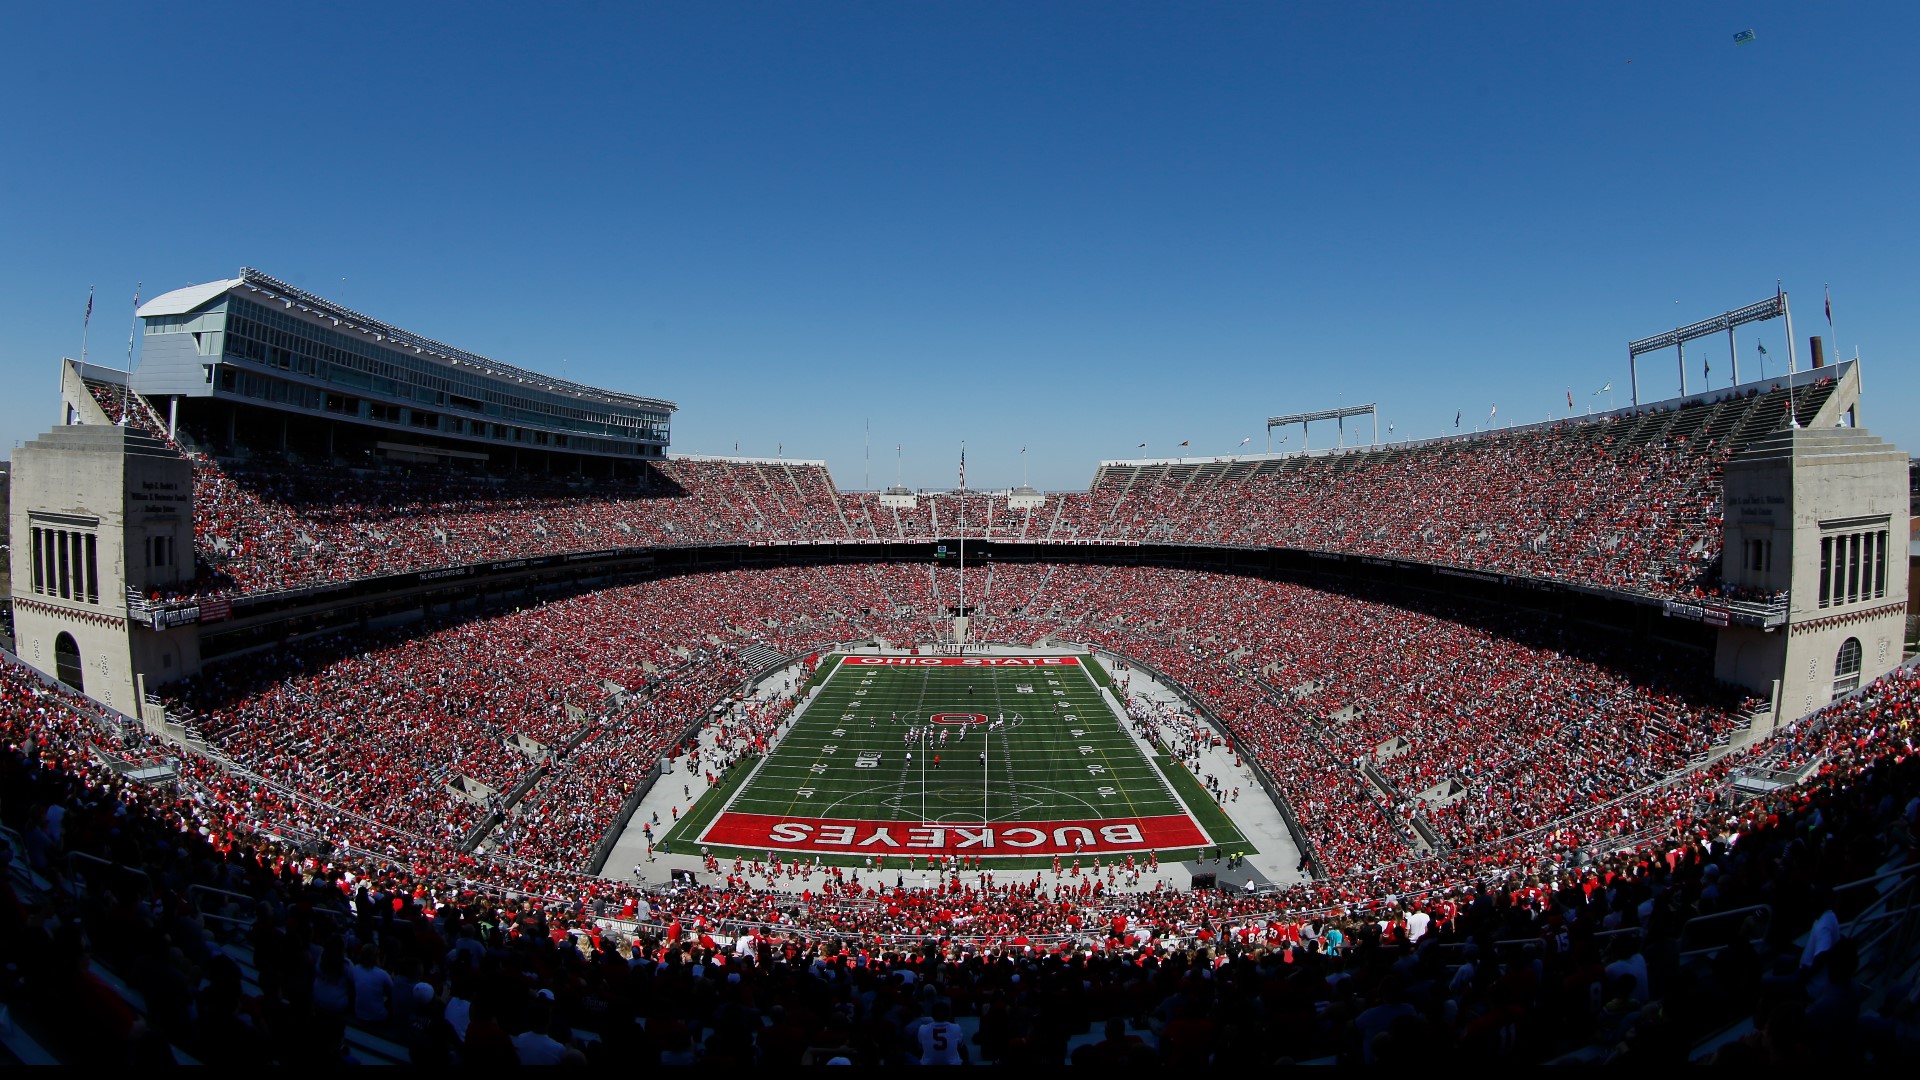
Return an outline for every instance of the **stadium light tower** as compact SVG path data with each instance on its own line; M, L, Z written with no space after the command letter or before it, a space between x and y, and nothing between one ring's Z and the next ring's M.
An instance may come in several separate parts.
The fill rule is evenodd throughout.
M1271 431L1274 427L1287 426L1297 423L1302 426L1302 450L1308 449L1308 424L1314 421L1335 419L1339 430L1338 445L1344 448L1344 418L1356 416L1372 416L1372 443L1377 445L1379 440L1378 418L1374 403L1362 405L1269 417L1267 423L1269 446L1271 445Z
M1727 333L1734 386L1739 384L1738 354L1734 332L1738 326L1779 317L1787 318L1790 375L1795 368L1790 311L1785 291L1777 291L1776 296L1659 334L1629 342L1630 375L1633 406L1639 406L1637 360L1640 355L1670 347L1676 347L1680 382L1680 394L1683 398L1688 393L1684 357L1685 342L1723 332Z

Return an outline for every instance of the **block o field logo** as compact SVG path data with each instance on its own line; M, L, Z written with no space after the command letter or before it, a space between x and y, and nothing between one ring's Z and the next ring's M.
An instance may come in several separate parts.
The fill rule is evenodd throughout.
M975 713L944 712L935 714L930 718L930 723L938 725L955 725L966 726L987 724L990 720L986 715Z

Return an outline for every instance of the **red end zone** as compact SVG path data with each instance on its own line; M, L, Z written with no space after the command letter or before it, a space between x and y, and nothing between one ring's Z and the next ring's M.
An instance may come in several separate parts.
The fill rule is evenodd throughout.
M852 656L842 660L842 667L920 667L943 666L981 667L1045 667L1080 666L1076 657L934 657L912 656Z
M1156 849L1203 846L1211 842L1191 819L1180 815L1085 820L996 823L985 825L940 824L844 819L824 819L724 812L701 833L699 843L754 849L869 855L930 853L989 856L1073 855L1077 848L1082 855L1115 854Z

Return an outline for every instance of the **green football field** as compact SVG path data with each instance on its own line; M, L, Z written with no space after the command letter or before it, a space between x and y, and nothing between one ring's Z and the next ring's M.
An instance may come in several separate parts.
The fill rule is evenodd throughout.
M664 839L665 850L758 856L770 850L817 855L839 862L936 854L1024 861L1158 852L1163 861L1191 859L1197 846L1252 850L1189 774L1145 754L1106 704L1084 657L855 657L831 659L818 693L771 755L742 769L704 797Z

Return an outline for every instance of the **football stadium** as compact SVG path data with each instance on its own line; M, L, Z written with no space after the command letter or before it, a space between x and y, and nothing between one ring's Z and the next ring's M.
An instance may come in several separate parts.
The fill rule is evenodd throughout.
M440 1055L422 1018L480 1026L503 977L551 988L485 1023L546 1024L589 1057L678 1040L727 1056L726 1011L669 1028L670 997L787 985L870 987L914 1016L932 979L947 1019L987 1061L1053 1061L1119 1039L1176 1051L1180 1028L1161 1013L1007 1013L1026 977L1052 993L1145 978L1186 1018L1240 1008L1290 968L1379 981L1363 998L1400 1009L1416 986L1477 1009L1519 972L1564 971L1566 999L1542 993L1527 1029L1469 1024L1468 1051L1587 1061L1609 1021L1587 998L1662 1010L1649 1026L1696 1058L1754 1030L1735 998L1688 993L1814 962L1893 978L1915 959L1911 831L1920 676L1907 662L1906 456L1871 433L1858 362L1827 363L1815 337L1806 371L1597 414L1448 438L1229 456L1092 462L1087 491L840 489L820 461L674 455L671 402L568 382L449 347L246 269L146 301L135 370L60 361L62 423L15 451L9 476L13 650L4 663L7 830L14 894L95 947L49 995L100 994L146 1052L217 1061L235 1045L176 1009L149 968L167 950L210 980L198 1007L268 1009L283 1061L317 1031L362 1062ZM21 1006L18 1032L81 1059L77 1012ZM324 987L378 972L398 981L391 1004L328 1010ZM652 1005L617 1021L603 979L644 962ZM1646 345L1790 314L1784 294ZM842 1029L803 1037L877 1062L888 1052ZM146 940L113 937L109 911L138 906ZM1294 1034L1302 1056L1338 1056L1345 1035Z
M1031 3L377 4L25 5L9 8L0 204L0 576L0 1064L96 1067L744 1067L1265 1067L1866 1069L1920 1062L1920 379L1907 335L1920 287L1912 57L1920 4L1541 4Z

